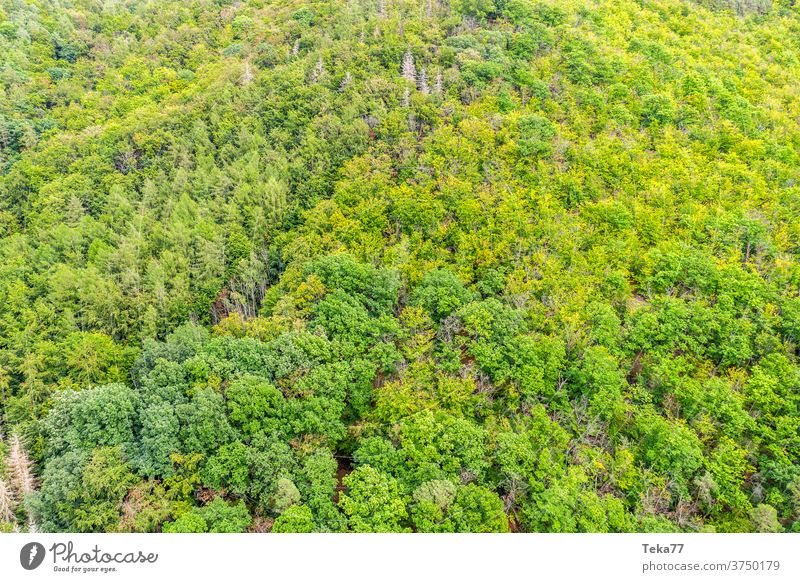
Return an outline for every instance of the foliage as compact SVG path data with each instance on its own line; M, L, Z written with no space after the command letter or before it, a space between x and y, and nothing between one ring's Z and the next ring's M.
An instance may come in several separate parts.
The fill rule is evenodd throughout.
M799 7L757 0L639 1L416 0L331 2L129 0L73 3L0 1L0 423L9 443L0 443L0 530L33 524L43 531L310 531L534 532L798 531L800 521L800 207Z

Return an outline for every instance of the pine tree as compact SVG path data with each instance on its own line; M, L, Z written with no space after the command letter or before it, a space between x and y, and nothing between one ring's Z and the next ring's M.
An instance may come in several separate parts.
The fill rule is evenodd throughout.
M349 87L352 82L352 76L350 72L348 71L341 82L339 88L339 92L343 92Z
M443 92L443 79L442 74L441 72L437 72L437 74L435 84L435 94L440 96Z
M416 83L417 79L416 67L415 67L413 54L408 49L404 55L402 66L402 74L404 78L411 82Z
M311 82L314 83L318 82L323 76L325 72L324 64L321 58L319 58L311 74Z
M11 486L18 499L22 499L28 494L36 491L36 482L32 470L32 462L25 451L18 435L13 435L10 440L10 449L7 461L7 465Z
M11 489L4 480L0 478L0 523L15 523L14 508L16 505L16 500Z
M246 86L250 84L253 80L255 75L252 70L249 60L245 61L245 68L241 78L241 85Z
M420 92L427 95L431 92L428 84L427 73L426 69L423 67L420 71L418 81L418 88Z

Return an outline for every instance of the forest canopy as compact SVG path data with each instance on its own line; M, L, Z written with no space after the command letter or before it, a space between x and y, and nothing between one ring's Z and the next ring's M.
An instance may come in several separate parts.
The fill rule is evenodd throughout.
M0 531L103 532L800 532L800 10L792 0L68 0L0 0L0 504Z

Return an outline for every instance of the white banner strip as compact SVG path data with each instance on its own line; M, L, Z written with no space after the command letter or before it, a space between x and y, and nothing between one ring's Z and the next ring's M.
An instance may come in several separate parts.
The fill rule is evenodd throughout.
M379 580L444 581L592 580L634 581L649 580L800 581L800 538L797 534L583 535L532 534L479 535L311 534L281 535L259 534L107 535L85 534L11 534L0 536L0 580L75 580L88 578L113 581L172 580L290 580L372 582Z

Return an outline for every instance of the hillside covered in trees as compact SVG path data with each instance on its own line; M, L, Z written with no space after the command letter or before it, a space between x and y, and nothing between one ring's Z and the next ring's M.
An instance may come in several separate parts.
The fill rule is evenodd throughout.
M800 8L785 0L0 0L0 525L1 531L148 532L800 532Z

